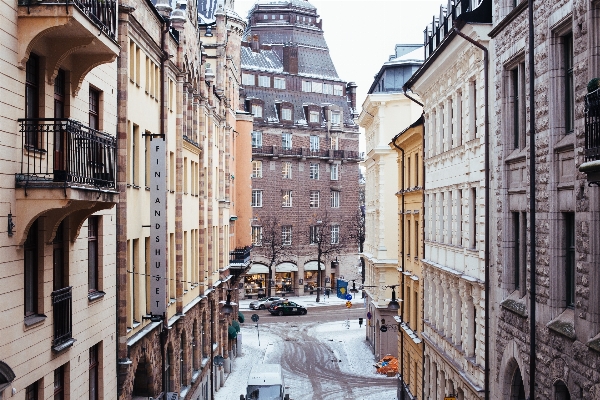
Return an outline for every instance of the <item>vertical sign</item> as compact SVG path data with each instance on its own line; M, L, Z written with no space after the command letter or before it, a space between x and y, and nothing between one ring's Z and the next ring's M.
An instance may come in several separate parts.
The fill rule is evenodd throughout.
M150 295L151 305L150 310L153 315L161 316L166 315L167 267L167 251L166 187L166 142L164 138L156 137L150 141L150 214L150 249L151 291Z

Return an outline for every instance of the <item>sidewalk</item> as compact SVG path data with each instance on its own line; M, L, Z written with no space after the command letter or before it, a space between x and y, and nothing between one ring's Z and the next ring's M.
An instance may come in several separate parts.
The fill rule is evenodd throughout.
M329 298L321 293L320 302L316 303L316 294L312 295L294 296L286 296L287 299L305 307L308 308L333 305L341 305L345 304L347 300L338 298L334 295L330 295ZM252 301L256 301L256 299L245 299L239 301L239 306L240 310L245 310L249 309L249 305ZM364 303L364 299L360 297L360 293L354 295L354 298L351 300L354 305L362 307Z

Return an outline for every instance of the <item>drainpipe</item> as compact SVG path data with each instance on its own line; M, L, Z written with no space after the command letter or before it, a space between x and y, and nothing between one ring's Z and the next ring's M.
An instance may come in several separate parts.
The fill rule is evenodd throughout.
M404 174L405 164L404 166L405 153L403 148L399 147L396 143L396 138L393 138L392 143L401 153L401 223L402 231L401 252L402 256L401 260L402 274L402 307L401 318L404 324L404 314L405 282L405 277L404 273L405 269L405 248L404 244L405 240L405 213ZM400 331L401 339L401 375L400 373L401 393L400 400L404 400L404 380L403 376L404 372L404 342L403 338L404 336L402 331Z
M534 82L535 78L534 67L534 29L533 0L528 0L528 30L529 35L528 40L529 86L529 99L530 113L529 117L530 143L529 153L530 161L529 169L530 179L530 276L530 315L529 320L530 324L529 375L529 400L535 399L536 345L536 279L536 220L535 197L536 190L535 179L535 119Z

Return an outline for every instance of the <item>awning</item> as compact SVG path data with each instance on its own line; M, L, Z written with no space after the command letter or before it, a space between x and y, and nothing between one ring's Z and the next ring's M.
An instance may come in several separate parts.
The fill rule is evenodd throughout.
M294 264L289 262L283 262L276 266L276 272L296 272L298 271L298 267Z
M304 270L307 271L316 271L318 270L317 261L310 261L304 264ZM325 267L324 263L321 262L321 271L325 271Z
M268 268L266 265L260 264L252 264L251 268L250 269L246 274L247 275L260 274L268 274Z

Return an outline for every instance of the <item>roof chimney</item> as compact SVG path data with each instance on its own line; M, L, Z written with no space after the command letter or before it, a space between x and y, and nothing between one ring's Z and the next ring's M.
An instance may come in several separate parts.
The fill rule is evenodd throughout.
M251 48L253 52L257 52L257 54L260 50L259 37L259 35L255 34L252 36L251 43Z
M288 44L283 47L283 67L284 71L294 75L298 74L298 48L296 44Z
M346 86L346 93L349 101L353 116L356 117L358 114L356 110L356 94L357 84L353 82L348 82Z

